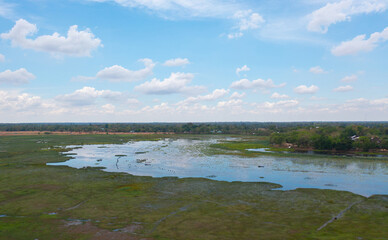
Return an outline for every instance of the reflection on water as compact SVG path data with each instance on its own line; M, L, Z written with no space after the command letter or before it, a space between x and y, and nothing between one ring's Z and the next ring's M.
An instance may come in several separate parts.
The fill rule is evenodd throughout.
M200 177L226 181L260 182L261 181L277 183L282 185L284 190L299 188L315 188L332 189L349 191L366 196L377 194L388 194L388 160L364 160L351 158L343 159L317 158L313 156L309 157L293 158L284 157L260 156L251 158L229 155L216 155L208 156L203 153L207 147L218 140L165 139L158 141L149 141L131 142L121 145L85 145L67 152L73 158L63 163L52 163L48 165L64 165L76 168L89 167L100 167L109 172L124 172L141 176L163 177L167 176L186 177ZM72 148L76 146L68 146Z

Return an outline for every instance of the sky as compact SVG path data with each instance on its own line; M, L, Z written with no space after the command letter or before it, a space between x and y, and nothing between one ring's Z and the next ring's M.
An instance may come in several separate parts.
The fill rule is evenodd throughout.
M0 0L0 123L34 122L220 122L243 121L267 122L300 121L388 121L388 0L150 0Z

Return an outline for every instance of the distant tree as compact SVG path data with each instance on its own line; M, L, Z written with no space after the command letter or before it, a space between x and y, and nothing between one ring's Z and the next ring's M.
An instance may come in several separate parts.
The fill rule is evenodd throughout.
M354 146L357 148L361 149L365 152L367 152L371 149L376 147L375 143L371 141L371 137L361 136L358 140L354 142Z
M329 150L333 149L333 142L330 137L329 137L325 135L317 134L318 135L314 135L312 138L313 147L316 149L321 150Z

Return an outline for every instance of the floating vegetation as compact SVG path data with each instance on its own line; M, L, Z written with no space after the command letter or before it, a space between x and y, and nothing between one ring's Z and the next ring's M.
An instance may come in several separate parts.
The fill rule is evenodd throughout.
M137 151L139 152L135 152L135 154L146 154L148 152L146 151Z

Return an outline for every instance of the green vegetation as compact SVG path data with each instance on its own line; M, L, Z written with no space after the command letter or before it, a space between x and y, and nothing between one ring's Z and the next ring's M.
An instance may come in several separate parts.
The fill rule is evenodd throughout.
M281 186L270 183L219 182L205 179L191 179L138 177L122 173L107 173L95 168L74 169L66 167L46 166L47 162L62 162L70 157L60 153L65 145L122 143L132 140L155 140L164 135L74 135L61 136L49 134L32 136L14 136L0 137L0 239L128 239L190 239L384 239L388 234L388 195L366 198L352 193L329 190L301 189L290 191L271 190ZM320 227L353 203L356 203L340 218L318 231ZM265 138L253 139L255 146L266 145ZM224 147L230 149L241 148L233 143L225 143Z
M223 142L210 145L210 147L212 147L227 150L236 151L236 150L247 153L246 149L250 149L263 148L269 147L269 138L267 137L252 137L246 138L247 137L236 140L223 141Z
M268 136L274 133L282 133L300 129L306 129L320 127L330 131L335 131L349 126L353 126L357 128L367 129L367 131L373 133L378 132L381 134L388 135L388 122L287 122L278 123L264 122L233 122L223 123L218 123L33 123L11 124L0 124L0 131L39 131L45 134L49 134L54 131L59 132L100 132L104 133L127 132L139 133L146 132L160 133L195 134L234 134L245 135Z
M375 127L371 128L360 125L351 125L347 126L337 126L305 127L281 129L282 130L271 134L270 139L271 144L279 146L283 146L291 143L292 148L300 148L320 150L350 151L350 150L367 152L373 150L388 149L388 128L383 126Z

